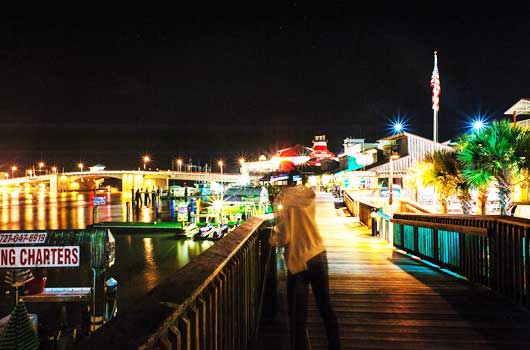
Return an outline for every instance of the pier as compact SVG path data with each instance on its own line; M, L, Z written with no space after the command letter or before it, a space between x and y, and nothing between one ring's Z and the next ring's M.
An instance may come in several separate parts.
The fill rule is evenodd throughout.
M409 247L430 247L425 244L430 230L410 228L413 215L408 214L409 221L393 223L395 231L392 243L372 235L373 232L348 212L334 207L333 198L328 194L318 194L317 221L325 240L328 253L332 303L338 316L343 349L521 349L530 346L526 260L507 253L510 244L528 254L528 239L518 244L517 238L527 237L530 225L525 219L511 223L509 239L503 244L503 254L489 251L488 264L476 260L480 268L463 268L473 266L467 251L477 254L480 243L450 245L438 244L445 241L439 237L431 248L423 248L423 261L417 255L414 257ZM82 343L80 349L96 349L111 345L133 349L289 349L285 301L285 272L280 257L267 247L267 237L271 223L263 218L253 218L146 295L136 308L119 316ZM326 349L325 335L314 303L309 305L308 331L312 349ZM488 236L477 236L490 248L508 224L490 224ZM452 224L452 233L458 242L460 235L469 241L466 231L478 232L477 229L466 229L479 222L466 221ZM437 247L437 256L455 256L442 269L427 262L428 252ZM416 218L416 227L436 218ZM494 267L499 266L506 275L496 277ZM451 272L451 264L461 258L457 264L461 269ZM457 254L446 254L445 249L458 249ZM503 266L496 260L502 256L506 259ZM477 271L489 271L487 276L480 276ZM411 243L410 239L421 237L418 243ZM490 222L504 218L490 217ZM405 220L406 214L395 215ZM449 224L439 223L448 230ZM436 232L442 238L445 231ZM408 232L400 236L399 229Z

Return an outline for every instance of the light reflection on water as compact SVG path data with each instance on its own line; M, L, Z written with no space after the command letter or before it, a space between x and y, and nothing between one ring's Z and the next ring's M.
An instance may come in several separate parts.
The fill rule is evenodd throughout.
M134 233L130 234L114 234L116 241L116 264L107 271L107 278L112 277L118 281L119 310L122 311L151 289L213 244L209 241L195 241L178 238L172 233L155 233L149 234ZM19 192L0 192L0 230L66 229L82 229L92 223L93 215L92 199L94 194L78 192L60 193L51 196L47 194ZM82 266L78 268L48 269L48 287L91 287L91 274L87 261L82 259ZM130 195L100 193L96 195L105 195L108 204L97 208L96 221L127 221L126 201L130 200ZM152 208L142 208L138 214L138 221L153 222L154 214ZM159 210L163 215L162 220L170 221L168 203L164 202Z

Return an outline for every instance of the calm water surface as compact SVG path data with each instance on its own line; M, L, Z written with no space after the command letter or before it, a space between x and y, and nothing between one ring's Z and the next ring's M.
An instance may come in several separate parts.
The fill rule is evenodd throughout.
M107 273L107 278L112 277L118 281L118 292L119 310L124 310L151 289L214 243L210 241L196 241L178 238L172 233L133 234L114 234L116 241L116 264ZM14 193L0 192L0 230L40 230L63 229L83 229L93 223L93 211L92 200L95 193L76 192L60 193L53 195L42 193L27 194L22 192ZM91 287L91 273L87 263L82 260L82 266L78 268L48 269L48 287ZM130 200L130 195L102 192L95 195L105 196L107 204L96 209L96 221L125 221L127 216L126 202ZM154 208L142 208L134 219L138 221L153 221ZM164 201L159 209L159 213L164 221L172 221L169 201Z

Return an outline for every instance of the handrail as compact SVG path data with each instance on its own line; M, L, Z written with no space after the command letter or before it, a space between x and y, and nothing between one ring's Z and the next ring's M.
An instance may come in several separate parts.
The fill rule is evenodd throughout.
M197 349L202 348L229 349L246 349L254 337L257 329L256 323L263 279L266 278L265 262L269 247L267 242L269 230L264 227L270 217L253 217L181 269L170 278L149 292L131 309L120 314L90 337L79 344L78 349L102 349L106 348L143 349Z
M464 277L471 281L485 285L526 307L530 307L530 220L522 218L503 216L412 214L396 213L392 221L394 226L393 243L395 247Z
M357 198L353 198L346 190L344 193L344 201L346 206L352 215L359 217L359 221L370 228L372 224L371 221L371 211L379 211L380 207L372 203L367 202Z
M455 225L438 223L422 222L421 226L436 229L441 229L449 231L457 231L466 234L474 235L483 237L487 237L488 231L486 228L474 227ZM417 221L411 220L396 219L392 219L390 222L405 225L413 225L417 223Z

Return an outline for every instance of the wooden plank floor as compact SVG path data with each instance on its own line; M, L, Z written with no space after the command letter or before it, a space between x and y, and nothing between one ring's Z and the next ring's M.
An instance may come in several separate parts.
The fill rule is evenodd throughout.
M342 349L530 349L530 313L518 307L487 289L443 273L395 251L386 242L370 236L371 232L348 217L340 210L335 209L331 197L320 193L317 198L317 220L327 248L330 274L330 287L333 306L338 316ZM274 319L262 319L258 349L289 350L285 298L285 274L279 273L279 311ZM309 307L309 318L307 323L312 349L326 349L327 345L324 331L312 297Z

